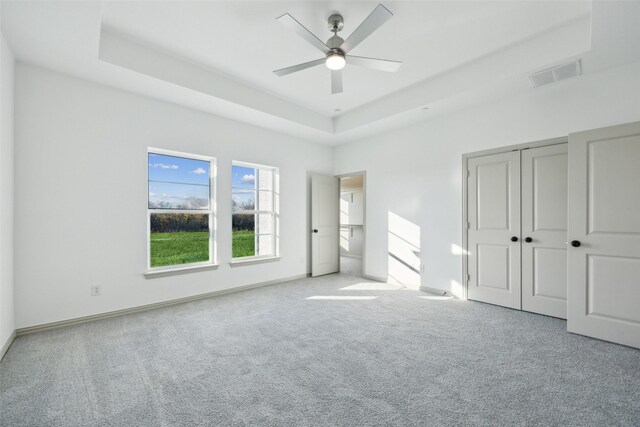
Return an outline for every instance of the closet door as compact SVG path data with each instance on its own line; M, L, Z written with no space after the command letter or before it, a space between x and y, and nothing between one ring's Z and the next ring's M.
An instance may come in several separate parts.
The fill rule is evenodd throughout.
M568 331L640 348L640 122L573 134L569 138L569 226L568 239L570 243L568 250Z
M567 309L567 250L566 246L567 234L567 170L568 166L567 144L522 150L522 309L533 312L566 319Z
M469 159L468 164L468 246L468 298L480 301L518 309L521 309L520 255L520 151L509 152Z

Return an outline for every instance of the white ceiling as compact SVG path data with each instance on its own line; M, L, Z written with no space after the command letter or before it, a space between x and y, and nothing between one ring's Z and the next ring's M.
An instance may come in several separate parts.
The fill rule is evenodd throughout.
M344 70L344 94L330 95L329 72L323 65L284 77L275 77L273 70L319 58L319 52L278 23L275 18L288 12L324 41L330 36L325 19L337 11L345 17L345 29L339 34L345 39L379 3L364 1L257 1L198 1L36 2L24 1L2 1L2 31L19 60L153 97L158 98L313 140L333 144L379 132L444 113L531 89L525 75L572 58L582 57L585 73L640 59L640 49L639 2L610 2L572 1L546 2L524 1L384 1L395 16L351 52L355 55L403 61L400 71L396 75L350 66Z

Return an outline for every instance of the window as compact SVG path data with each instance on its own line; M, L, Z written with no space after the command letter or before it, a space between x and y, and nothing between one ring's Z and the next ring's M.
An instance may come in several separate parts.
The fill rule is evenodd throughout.
M234 259L254 257L274 257L278 255L278 196L278 168L235 162L232 167L232 255Z
M176 266L210 264L214 262L213 244L214 216L212 183L214 174L214 159L201 156L150 149L148 153L148 269L165 269Z

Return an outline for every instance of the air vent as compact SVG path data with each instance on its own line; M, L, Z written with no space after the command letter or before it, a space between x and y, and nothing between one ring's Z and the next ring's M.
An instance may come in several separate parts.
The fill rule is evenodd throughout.
M582 72L581 67L581 61L579 59L573 62L560 65L544 70L535 73L530 75L529 78L534 88L566 79L579 76Z

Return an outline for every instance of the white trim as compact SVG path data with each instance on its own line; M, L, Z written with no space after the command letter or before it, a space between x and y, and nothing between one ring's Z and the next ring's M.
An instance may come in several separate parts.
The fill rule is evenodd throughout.
M445 295L449 295L448 292L441 289L428 287L426 286L420 286L419 289L421 291L430 293L444 296ZM457 298L453 295L450 295L454 298Z
M568 137L560 137L550 139L486 150L463 154L462 159L462 247L463 249L461 258L462 282L462 292L461 299L467 300L469 275L468 268L468 223L469 225L467 200L468 196L468 179L471 177L468 169L468 160L471 158L503 153L511 151L520 151L524 149L536 148L553 145L563 144L568 142Z
M234 160L232 163L232 175L234 166L248 168L256 170L255 183L255 188L251 189L244 189L233 187L233 175L231 189L233 198L233 190L249 190L255 193L254 207L259 209L232 211L232 222L233 220L233 215L272 215L272 233L260 233L259 226L257 222L254 227L254 246L259 247L259 242L260 236L272 236L271 255L260 255L248 257L233 257L229 265L244 265L270 261L279 260L279 198L280 194L279 181L279 168L274 166L270 166ZM271 173L272 185L272 190L261 190L259 180L259 171L262 170ZM260 192L270 192L272 210L261 210L259 204Z
M367 267L366 263L367 239L366 225L367 223L367 171L365 170L337 175L334 176L339 179L358 176L362 175L363 179L362 188L361 190L346 190L353 192L358 191L362 191L363 195L363 223L359 226L363 229L362 254L362 276L363 278L386 283L387 279L375 276L366 275ZM341 267L339 262L339 272ZM338 246L340 240L338 238ZM339 228L342 226L339 223Z
M363 278L365 279L383 283L388 283L388 280L382 277L365 274Z
M217 173L217 161L215 157L194 154L151 147L147 147L147 163L149 158L149 154L156 154L194 160L205 161L209 163L209 204L208 209L195 210L191 209L149 209L149 174L147 166L147 196L146 200L147 212L147 224L146 235L147 259L145 276L157 274L168 274L182 272L196 269L211 268L217 268L217 208L216 195ZM167 267L163 266L159 267L151 267L151 241L150 220L151 214L178 214L180 213L208 215L209 231L209 260L204 263L197 263L197 265L177 264Z
M277 256L269 256L261 257L250 257L236 258L228 263L233 267L263 263L270 262L279 261L281 257Z
M155 309L189 302L214 297L225 295L266 286L298 280L309 277L308 273L297 275L261 282L224 289L197 295L181 298L119 310L102 313L94 315L81 317L60 321L20 328L15 331L15 336L21 336L27 334L79 324L103 319Z
M185 158L198 160L211 162L216 160L215 157L208 156L170 150L152 147L147 147L147 154L157 154L170 156L175 157Z
M182 267L167 267L169 268L160 267L150 270L145 271L143 275L147 277L153 277L185 273L202 270L217 269L219 265L212 263L199 263L197 264L184 266Z
M232 166L237 166L255 169L259 169L275 171L279 169L278 167L259 164L241 161L234 161L236 160L232 161Z
M1 349L0 350L0 363L4 357L12 344L16 337L16 330L14 330L10 335L7 340L3 345Z

